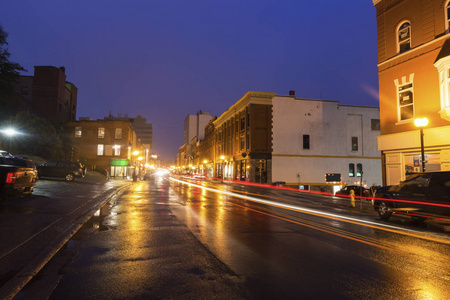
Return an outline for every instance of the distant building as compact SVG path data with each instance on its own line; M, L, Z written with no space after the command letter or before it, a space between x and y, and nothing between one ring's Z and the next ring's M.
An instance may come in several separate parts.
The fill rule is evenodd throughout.
M271 160L272 146L271 142L272 134L272 98L276 95L272 93L249 91L238 101L214 121L215 139L214 159L215 167L215 176L220 178L241 180L254 182L271 183Z
M214 177L214 173L215 145L214 122L218 117L213 117L208 123L205 127L205 132L204 139L199 142L197 154L198 155L199 173L204 175L208 177Z
M198 159L200 159L199 154L198 156L197 146L200 146L201 141L205 138L205 127L213 118L209 112L198 111L196 115L187 115L185 119L184 128L184 145L180 147L177 156L177 165L183 169L182 173L191 173L192 171L189 166L198 165Z
M331 192L342 184L353 185L362 183L366 187L381 184L381 155L377 148L377 137L380 133L379 107L341 105L338 101L332 101L297 98L293 95L287 96L277 96L272 97L272 182L283 182L291 186L301 186L306 189L319 190Z
M78 160L84 164L90 169L107 170L112 177L124 177L131 176L133 170L136 168L144 170L146 149L137 137L129 121L115 120L84 120L70 122L66 125L72 144L71 160Z
M115 117L110 112L109 116L104 118L104 120L118 120L129 121L135 132L137 136L140 140L142 144L144 144L145 148L149 150L150 156L153 152L153 127L152 123L147 123L146 118L141 117L143 116L138 111L137 117L128 117L127 113L124 117L119 116Z
M51 66L34 66L34 76L20 76L19 81L14 87L16 94L20 96L21 100L21 110L25 110L38 116L43 117L53 122L66 122L76 120L77 104L77 96L78 90L75 85L67 81L64 67L59 68Z
M183 164L187 171L225 179L265 183L283 182L290 186L301 186L306 189L332 191L343 185L361 184L368 187L381 184L381 158L376 138L379 134L379 108L375 107L340 105L338 101L332 101L295 98L295 92L291 91L289 96L281 96L274 93L249 91L224 113L205 127L205 139L198 142L190 152L196 155L189 162L192 167ZM180 157L188 152L186 144L180 148Z
M416 118L427 118L429 123L423 130L424 135L425 171L450 170L450 26L450 2L441 0L373 0L376 9L378 37L378 64L380 107L381 134L378 138L378 147L382 154L384 183L388 185L396 184L405 179L406 173L422 171L421 150L421 135L414 123Z
M189 144L194 137L198 137L199 141L204 139L204 128L213 117L211 116L209 112L198 111L196 115L187 115L185 119L184 128L184 144Z

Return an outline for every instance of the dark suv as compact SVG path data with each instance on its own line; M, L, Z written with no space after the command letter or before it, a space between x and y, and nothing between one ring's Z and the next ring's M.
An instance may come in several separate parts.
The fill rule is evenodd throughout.
M435 172L417 173L407 175L406 180L397 185L382 187L377 190L373 202L374 208L382 219L389 219L394 213L410 215L416 221L422 221L428 218L438 218L443 217L449 220L450 214L450 171Z
M41 165L37 166L38 174L39 178L46 177L63 178L67 181L72 181L76 178L80 178L84 177L85 173L85 169L79 162L61 161L50 161Z

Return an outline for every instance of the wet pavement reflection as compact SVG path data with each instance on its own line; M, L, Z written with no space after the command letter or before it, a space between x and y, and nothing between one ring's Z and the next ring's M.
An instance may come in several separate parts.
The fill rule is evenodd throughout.
M450 239L446 233L416 230L398 226L394 223L368 222L375 215L365 211L346 211L341 207L326 207L309 197L296 199L297 205L324 210L328 215L312 214L250 201L243 196L261 192L261 190L200 181L198 187L166 178L153 181L137 181L122 197L104 206L98 216L94 216L81 232L72 250L77 252L76 259L62 271L64 275L50 299L107 298L145 298L296 299L445 299L450 293ZM293 204L287 193L268 192L272 198L277 197ZM346 219L339 219L332 215L343 213ZM243 195L229 193L239 188Z

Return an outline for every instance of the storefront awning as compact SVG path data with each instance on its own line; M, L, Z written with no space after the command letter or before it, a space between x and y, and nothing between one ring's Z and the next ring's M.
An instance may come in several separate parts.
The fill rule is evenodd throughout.
M110 164L110 166L130 166L130 161L127 159L111 159Z

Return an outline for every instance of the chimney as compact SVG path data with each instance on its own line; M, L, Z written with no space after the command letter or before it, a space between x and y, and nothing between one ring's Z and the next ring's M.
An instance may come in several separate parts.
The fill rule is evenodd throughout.
M66 67L62 66L60 68L65 75L65 68Z
M294 90L290 90L289 93L290 96L295 96L295 91Z

